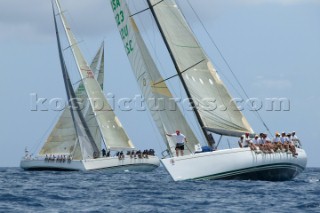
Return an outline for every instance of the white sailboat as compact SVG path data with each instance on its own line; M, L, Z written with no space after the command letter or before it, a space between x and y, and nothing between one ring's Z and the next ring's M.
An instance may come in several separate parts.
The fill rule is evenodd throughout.
M305 169L307 161L306 152L301 148L296 147L298 157L286 152L262 153L252 151L248 148L232 148L207 152L198 152L199 144L205 144L209 146L214 146L210 134L220 135L220 141L222 136L239 137L247 133L254 134L253 130L242 113L238 110L229 93L225 87L213 65L198 42L175 1L176 0L146 0L148 8L132 15L125 0L110 0L111 6L114 13L117 25L125 47L126 52L137 80L145 99L161 99L165 103L170 103L172 95L166 84L167 80L174 77L179 78L192 107L198 124L197 128L201 131L202 140L198 140L194 133L195 128L190 128L190 124L178 107L175 111L165 110L155 110L154 102L148 102L147 104L158 129L168 149L169 156L164 157L161 161L168 172L175 181L194 179L245 179L279 181L292 179ZM161 76L141 36L134 18L145 11L150 11L154 18L176 70L177 74L165 80ZM189 141L186 145L188 149L184 156L175 156L174 147L175 142L170 137L166 137L165 133L171 133L180 130ZM195 102L204 107L208 105L208 98L215 101L216 106L229 106L224 110L207 110L195 107Z
M55 12L53 3L54 20L61 66L68 98L70 106L64 110L58 121L37 156L31 158L28 154L21 160L20 167L27 170L79 170L84 171L88 170L101 169L133 170L138 171L150 171L156 168L160 165L159 159L151 153L143 155L138 155L134 154L135 147L126 134L119 120L112 110L103 93L104 69L104 53L102 45L92 63L89 67L80 50L63 13L61 11L59 1L55 1L65 31L80 74L82 81L75 93L64 60L57 24ZM101 138L106 148L106 152L114 152L123 153L123 155L113 156L103 156L101 152ZM87 101L81 109L78 99ZM128 151L131 155L127 155ZM98 69L93 68L98 67Z

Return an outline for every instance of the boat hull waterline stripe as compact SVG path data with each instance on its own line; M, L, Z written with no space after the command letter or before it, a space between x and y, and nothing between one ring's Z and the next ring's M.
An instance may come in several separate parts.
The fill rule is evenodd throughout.
M280 163L278 164L272 164L252 167L244 169L237 170L225 172L213 175L200 177L192 179L188 179L191 180L214 179L218 180L219 179L223 180L226 179L248 180L273 180L277 179L282 180L289 180L293 178L304 170L304 167L301 166L296 164L284 163ZM275 173L279 178L275 177L275 175L269 175L268 177L267 171L277 170ZM284 175L289 172L287 171L294 171L295 175ZM257 173L261 173L259 172L263 172L265 177L263 178L258 178L261 176ZM280 178L284 176L289 176L292 178ZM281 170L280 173L278 170Z

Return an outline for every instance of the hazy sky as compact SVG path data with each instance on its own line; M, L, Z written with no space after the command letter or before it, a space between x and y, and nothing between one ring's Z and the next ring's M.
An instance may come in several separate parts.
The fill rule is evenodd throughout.
M255 98L263 104L259 112L272 131L296 131L308 155L308 167L319 167L320 137L320 113L318 109L320 104L319 85L320 71L320 0L191 0L190 1L203 23L248 94L250 98ZM65 94L58 56L50 1L38 0L0 0L0 52L1 72L0 85L3 92L0 108L1 122L0 167L17 166L26 146L31 150L39 148L49 133L59 113L49 109L48 111L32 111L32 94L37 94L38 98L65 98ZM113 93L116 98L133 97L140 93L135 81L115 24L109 0L61 0L62 7L66 10L72 28L81 44L81 48L90 62L103 39L106 43L105 72L105 93ZM155 148L159 155L164 147L148 113L133 111L127 112L116 110L119 117L129 136L138 148ZM235 83L226 66L185 1L179 0L182 9L196 34L233 95L238 98L238 93L232 88ZM284 98L290 101L290 109L285 108L279 111L270 110L268 98ZM265 131L258 119L246 108L243 112L256 132ZM152 42L152 36L157 32L151 24L146 24L142 32ZM161 58L166 56L161 51L160 44L155 43L153 53ZM231 144L236 144L234 139Z

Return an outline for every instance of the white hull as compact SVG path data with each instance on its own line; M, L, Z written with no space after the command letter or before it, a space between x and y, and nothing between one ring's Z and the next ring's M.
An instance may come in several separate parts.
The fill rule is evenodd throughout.
M67 170L84 171L102 169L117 170L122 171L126 170L133 171L151 171L156 168L160 166L160 162L157 156L148 156L148 158L137 158L137 159L127 156L123 159L119 161L118 157L113 157L82 160L75 160L62 162L54 161L49 161L42 159L23 159L20 163L20 167L26 170Z
M297 148L298 157L294 157L290 154L285 152L278 152L269 154L261 153L256 153L248 148L235 148L233 149L229 149L183 156L164 159L160 160L175 182L176 181L195 179L225 179L256 180L279 181L289 180L292 179L305 169L307 161L307 157L305 151Z

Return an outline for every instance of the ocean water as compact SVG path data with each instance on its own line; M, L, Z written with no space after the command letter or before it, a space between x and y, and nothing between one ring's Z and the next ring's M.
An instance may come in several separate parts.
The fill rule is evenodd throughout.
M147 212L164 212L168 213L181 212L187 213L192 212L298 212L320 212L320 168L308 168L292 181L280 182L252 181L192 181L174 182L162 166L152 172L145 173L127 172L120 172L111 174L103 170L87 172L24 171L19 168L0 168L0 212L43 212L47 213L54 212L124 212L128 213Z

